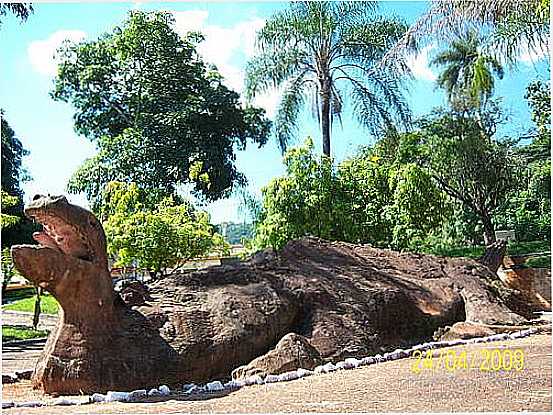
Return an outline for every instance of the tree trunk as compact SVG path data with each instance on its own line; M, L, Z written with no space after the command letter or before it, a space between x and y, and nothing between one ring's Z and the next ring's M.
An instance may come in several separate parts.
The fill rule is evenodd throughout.
M41 312L41 302L42 288L40 287L35 287L36 297L34 306L33 319L33 326L34 330L37 330L38 325Z
M324 84L321 93L321 125L323 145L323 154L329 157L331 156L330 141L330 88Z
M484 230L484 242L487 247L495 242L496 242L495 231L495 229L490 216L486 213L481 216L481 218Z
M483 264L487 266L492 272L496 273L499 268L503 262L504 257L506 252L507 242L503 240L501 240L487 246L485 251L482 257L478 261Z

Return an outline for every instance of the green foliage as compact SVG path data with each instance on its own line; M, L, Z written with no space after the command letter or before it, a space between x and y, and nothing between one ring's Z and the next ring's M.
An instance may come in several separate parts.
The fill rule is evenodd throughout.
M491 56L481 53L481 40L476 31L468 31L457 39L453 40L447 49L440 53L431 61L431 65L444 67L437 79L437 85L445 90L449 102L454 109L463 110L482 107L492 95L495 86L494 75L501 79L503 78L503 69L498 60Z
M374 132L385 126L409 123L410 113L402 96L401 79L390 67L378 66L380 60L389 49L404 33L406 26L396 19L383 17L376 12L377 4L372 2L293 2L285 9L272 16L257 36L258 53L248 64L246 70L246 90L251 97L272 87L283 86L284 90L276 116L274 133L283 153L296 134L296 123L301 109L308 101L312 102L313 112L321 122L324 154L330 156L330 135L332 121L340 121L346 104L350 104L360 123Z
M406 35L398 45L399 49L416 48L426 44L434 44L449 43L452 38L465 31L471 29L483 34L486 40L482 47L486 54L514 66L523 52L531 51L537 53L544 52L548 55L549 32L550 28L549 0L489 0L485 1L465 0L435 1L430 3L428 10L413 23Z
M45 330L35 330L25 326L20 326L2 325L2 343L6 342L20 340L26 340L36 338L48 337L49 331Z
M538 239L550 240L551 221L551 119L549 83L535 81L528 86L526 96L530 106L535 127L530 133L532 141L528 144L519 148L518 152L526 163L517 180L518 186L510 192L506 201L501 208L497 220L498 224L507 229L514 229L518 240L525 241L530 241Z
M498 126L502 122L500 110L495 106L490 106L479 112L479 119L454 112L437 111L428 118L420 121L420 142L427 154L419 160L419 164L425 168L444 192L465 206L480 219L483 226L485 244L495 241L493 216L507 198L508 193L516 187L521 164L514 151L514 142L509 140L498 140L493 137Z
M9 248L3 248L1 254L1 258L0 263L1 267L2 289L2 297L4 297L8 285L13 277L19 274L14 265L12 260L11 255Z
M1 156L2 160L1 165L1 201L2 209L0 225L2 232L2 247L10 246L16 243L23 243L30 242L33 229L32 223L23 216L23 193L21 189L21 182L29 179L29 175L22 165L23 157L29 154L24 148L21 142L13 130L5 119L4 112L0 109L1 127Z
M20 217L4 213L0 213L0 229L8 228L16 224L20 219ZM2 209L7 209L14 206L18 204L18 198L14 196L11 196L6 192L2 190L1 193L1 203Z
M28 312L33 312L35 307L36 299L36 293L30 297L18 300L3 306L3 309L6 310ZM41 293L40 307L41 313L48 314L57 314L59 309L59 304L55 298L49 294L45 293Z
M313 141L309 138L304 145L293 148L286 152L283 162L286 168L286 176L273 179L266 187L262 189L263 201L262 209L256 225L256 239L255 244L260 247L268 247L279 248L292 239L306 235L312 235L328 239L339 239L334 221L337 216L334 211L336 207L335 200L338 183L332 168L331 160L325 156L318 157L313 153Z
M104 186L111 181L133 182L164 195L174 195L177 185L192 183L196 192L211 200L226 196L235 185L245 183L245 178L235 167L235 151L244 149L248 141L264 145L271 123L265 118L263 109L241 106L238 94L224 86L224 80L214 67L206 65L197 54L196 46L203 38L197 33L190 33L182 39L173 29L174 19L170 13L133 11L124 23L96 40L64 45L58 52L61 61L51 96L57 100L71 103L75 109L74 120L76 131L96 143L99 153L86 161L71 179L68 188L72 192L85 192L93 206L101 205L100 195ZM189 174L199 166L200 172Z
M150 270L153 275L164 275L179 268L189 259L204 255L215 250L226 251L228 247L221 235L215 233L207 212L197 211L188 203L178 203L172 198L164 198L154 206L143 201L149 201L146 192L135 184L110 183L106 191L110 196L104 198L106 205L102 210L108 219L103 223L108 243L108 253L117 259L116 266L128 266L133 265Z
M279 248L291 239L311 234L326 239L395 247L399 249L408 248L414 239L421 238L433 228L440 224L447 208L445 195L441 194L428 174L413 163L399 164L398 159L402 153L391 145L364 149L356 156L346 160L334 170L330 159L325 156L320 157L314 156L312 140L308 140L304 145L290 149L285 155L286 176L275 179L263 189L263 205L256 224L254 245L258 247L269 246ZM384 154L393 154L393 158L385 159Z
M550 255L548 256L542 256L528 259L525 263L525 266L529 268L546 268L551 269L551 257Z

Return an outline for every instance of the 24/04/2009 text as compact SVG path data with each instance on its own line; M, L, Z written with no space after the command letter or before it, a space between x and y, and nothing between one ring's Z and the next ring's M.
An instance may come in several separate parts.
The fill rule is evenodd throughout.
M411 357L414 359L411 368L412 372L418 374L425 370L445 370L449 372L464 370L476 369L482 371L521 371L524 367L524 352L520 349L486 349L467 352L468 351L443 350L430 350L424 353L419 350L414 351Z

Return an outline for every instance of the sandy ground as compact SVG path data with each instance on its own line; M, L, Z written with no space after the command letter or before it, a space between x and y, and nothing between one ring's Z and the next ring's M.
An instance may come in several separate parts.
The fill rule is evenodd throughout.
M479 371L480 359L473 369L459 369L453 372L441 367L433 371L425 370L418 374L413 372L414 359L406 359L374 365L353 370L336 372L283 383L247 387L231 393L192 398L175 396L160 402L98 404L66 407L14 408L2 411L7 414L116 414L207 413L328 412L434 412L481 411L537 411L550 412L552 408L551 334L534 336L518 340L450 348L458 354L465 350L468 356L480 356L484 349L512 350L521 349L524 354L524 368L519 371ZM5 385L2 394L4 401L44 400L46 398L31 390L29 382L12 385Z

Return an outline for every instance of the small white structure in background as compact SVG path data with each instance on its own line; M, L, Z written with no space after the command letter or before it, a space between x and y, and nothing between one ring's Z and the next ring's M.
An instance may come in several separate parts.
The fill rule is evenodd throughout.
M504 240L508 242L511 242L516 241L516 237L515 232L514 230L497 230L499 231L495 231L495 234L496 240Z

